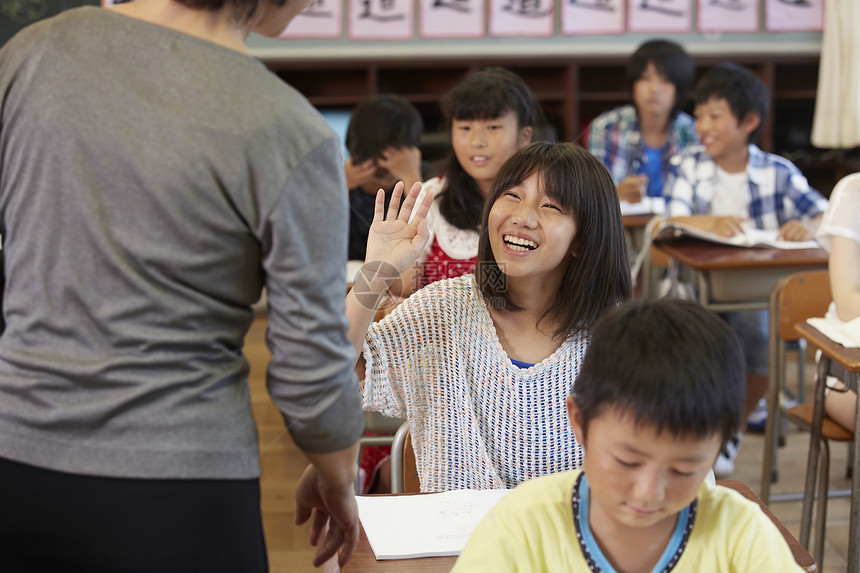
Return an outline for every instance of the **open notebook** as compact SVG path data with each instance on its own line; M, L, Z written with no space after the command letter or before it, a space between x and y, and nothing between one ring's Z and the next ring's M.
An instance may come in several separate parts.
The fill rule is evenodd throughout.
M777 240L778 230L763 230L752 227L745 227L745 232L731 237L726 237L705 231L692 226L677 222L663 224L658 232L657 238L671 238L688 236L712 242L726 245L751 248L752 247L760 247L784 249L806 249L820 247L816 240L797 242L791 241Z
M846 348L856 348L860 347L860 316L850 321L842 321L837 318L809 318L807 322L831 339Z
M461 553L469 537L484 516L509 490L461 490L415 495L371 496L357 496L359 516L371 547L377 560L446 556L455 556Z

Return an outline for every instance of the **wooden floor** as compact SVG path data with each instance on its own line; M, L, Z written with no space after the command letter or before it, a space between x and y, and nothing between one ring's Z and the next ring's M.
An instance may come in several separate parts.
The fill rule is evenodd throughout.
M257 318L247 337L246 353L251 363L251 383L253 407L259 431L262 471L262 510L272 573L301 572L316 571L311 564L313 552L308 543L308 527L294 525L294 499L295 485L307 462L286 433L280 415L269 400L265 390L264 375L269 356L264 341L266 323L264 318ZM843 498L829 500L824 564L820 571L827 573L845 573L848 538L849 499ZM805 474L808 434L792 429L788 431L786 447L780 449L780 480L772 489L773 493L802 491ZM736 471L729 477L746 482L754 491L759 492L763 439L761 435L750 434L745 437L736 464ZM843 444L835 444L832 450L831 489L850 489L850 481L844 478L847 450ZM800 502L773 502L770 506L775 515L797 536L799 532ZM807 380L812 380L813 366L807 365Z

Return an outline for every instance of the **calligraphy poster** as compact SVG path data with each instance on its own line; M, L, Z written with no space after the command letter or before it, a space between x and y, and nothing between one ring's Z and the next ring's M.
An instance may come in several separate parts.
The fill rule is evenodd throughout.
M477 38L485 35L485 0L420 0L420 37L425 38Z
M343 3L339 0L313 0L309 6L295 17L280 37L284 39L290 38L339 39L342 35L342 9Z
M824 0L766 0L766 30L772 32L807 31L821 31L823 27L823 6Z
M759 32L759 26L760 0L699 0L698 9L698 31L703 32Z
M413 38L413 0L349 0L349 37L353 40L408 40Z
M619 34L624 32L624 0L561 0L561 25L562 33L566 35L607 34Z
M628 32L667 33L690 33L692 26L692 6L693 0L630 0L628 7Z
M554 34L554 0L490 0L490 35L500 37L548 37Z

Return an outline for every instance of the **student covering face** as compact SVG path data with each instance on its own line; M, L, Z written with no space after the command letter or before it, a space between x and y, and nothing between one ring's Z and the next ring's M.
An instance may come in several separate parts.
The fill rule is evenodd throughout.
M527 479L580 466L580 446L566 421L564 401L578 375L592 325L599 315L628 296L630 285L619 205L612 180L605 168L577 144L533 143L517 152L501 168L489 194L482 218L477 273L433 283L411 296L384 319L369 327L379 297L418 256L427 238L425 217L433 197L426 196L416 209L418 216L408 222L420 188L414 186L399 213L394 207L384 214L380 194L368 244L368 260L347 300L351 339L367 366L363 389L365 408L410 421L422 492L466 488L483 489L512 487Z

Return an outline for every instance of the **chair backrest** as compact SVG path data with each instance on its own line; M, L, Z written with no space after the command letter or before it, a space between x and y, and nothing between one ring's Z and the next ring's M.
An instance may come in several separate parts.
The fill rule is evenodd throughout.
M421 491L417 468L417 464L411 438L411 432L408 422L404 422L395 434L392 446L391 464L392 480L392 493L417 493Z
M775 321L779 338L783 340L798 340L800 336L795 329L795 324L804 321L809 318L824 316L832 300L828 270L816 270L793 273L781 279L771 293L771 312L776 311L776 316L772 316L772 325Z

